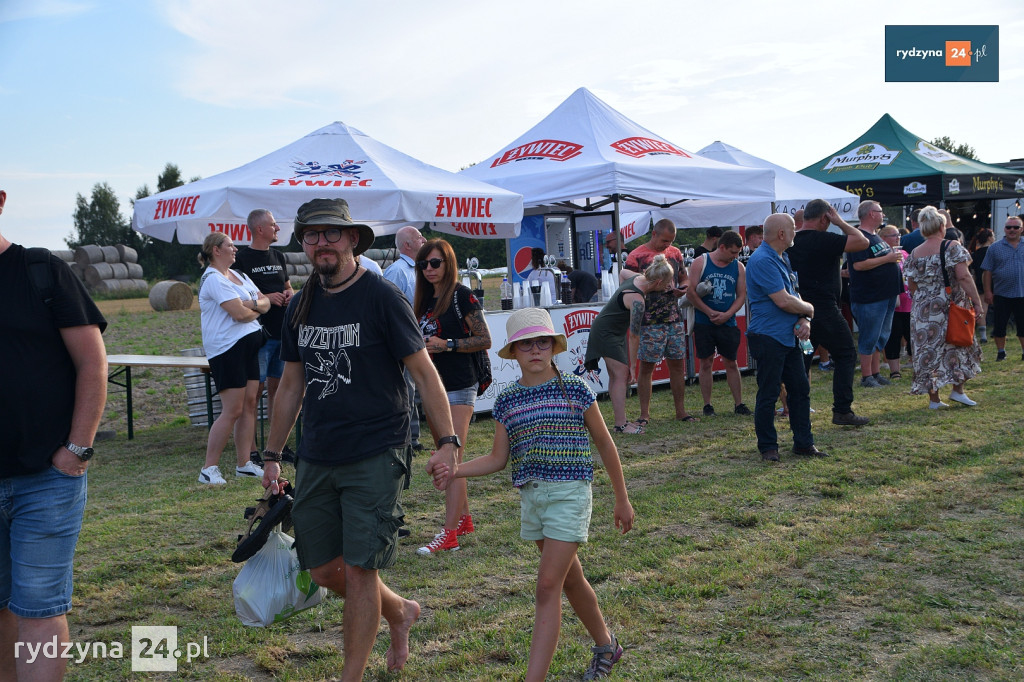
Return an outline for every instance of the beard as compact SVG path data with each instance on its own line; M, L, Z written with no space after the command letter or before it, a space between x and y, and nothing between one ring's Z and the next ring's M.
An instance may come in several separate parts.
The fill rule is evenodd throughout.
M332 262L326 262L314 259L316 261L314 264L314 270L321 278L324 283L328 282L336 276L340 272L341 268L340 260L335 260Z

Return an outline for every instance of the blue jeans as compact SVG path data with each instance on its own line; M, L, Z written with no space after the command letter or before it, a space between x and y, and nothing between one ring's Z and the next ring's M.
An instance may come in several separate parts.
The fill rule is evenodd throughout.
M275 378L280 378L283 373L284 364L280 356L281 339L268 339L260 349L258 357L260 370L260 382L265 383L268 377Z
M876 351L884 350L891 331L892 321L897 299L893 297L885 300L868 303L851 303L851 309L858 326L858 354L863 355L870 355Z
M68 475L51 466L39 473L0 479L0 609L7 608L14 615L25 618L48 618L64 614L71 609L73 557L82 522L87 496L87 474L77 477Z
M775 426L775 405L779 397L782 383L787 387L790 426L793 432L794 448L811 448L814 444L810 421L809 382L804 365L803 354L797 345L787 347L769 336L748 332L748 347L756 365L756 377L758 388L754 413L754 423L758 449L760 453L779 449L777 432Z

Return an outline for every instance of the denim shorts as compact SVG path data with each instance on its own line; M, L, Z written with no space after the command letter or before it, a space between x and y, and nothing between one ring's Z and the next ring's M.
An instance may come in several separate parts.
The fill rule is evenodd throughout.
M283 375L284 364L280 356L280 349L281 343L280 339L268 339L260 350L258 358L259 362L260 382L264 383L268 377L275 378L279 378Z
M475 406L475 402L477 395L478 384L475 383L466 388L447 392L447 396L449 405L462 405Z
M0 479L0 609L7 608L14 615L25 618L48 618L65 614L71 609L73 557L82 522L87 496L87 474L72 477L51 466L39 473Z
M521 536L524 540L535 541L546 539L578 543L587 543L592 510L592 490L590 481L586 480L568 481L529 481L519 488L521 499Z
M680 360L685 358L685 336L682 323L668 323L642 326L638 349L638 359L644 362L657 363L663 359Z
M389 449L378 455L346 464L327 466L301 460L296 468L295 488L297 492L292 511L298 558L303 569L315 568L342 556L346 564L373 570L391 567L397 558L397 531L405 519L400 497L407 477L410 450L406 447Z
M891 331L892 320L897 298L892 298L869 303L851 303L851 309L858 326L858 354L863 355L870 355L876 351L884 350Z

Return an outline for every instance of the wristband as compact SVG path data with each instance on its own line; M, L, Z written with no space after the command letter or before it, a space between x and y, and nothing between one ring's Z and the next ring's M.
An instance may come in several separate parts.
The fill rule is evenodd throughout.
M269 450L265 449L262 454L262 458L264 462L275 462L279 463L283 461L283 456L281 452L276 452Z

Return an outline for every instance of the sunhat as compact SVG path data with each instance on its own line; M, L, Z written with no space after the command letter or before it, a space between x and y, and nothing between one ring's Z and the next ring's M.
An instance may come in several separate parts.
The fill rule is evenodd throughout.
M553 350L553 355L567 350L567 342L565 336L554 331L552 322L549 314L546 310L539 308L524 308L516 311L510 315L506 323L507 344L498 351L498 356L505 359L515 359L513 345L518 341L532 338L549 336L554 337Z
M298 210L294 223L294 232L297 240L301 245L303 233L311 226L332 226L357 228L360 236L358 244L353 248L353 254L357 256L369 249L375 238L375 234L368 225L353 222L347 200L340 199L314 199L301 205Z

